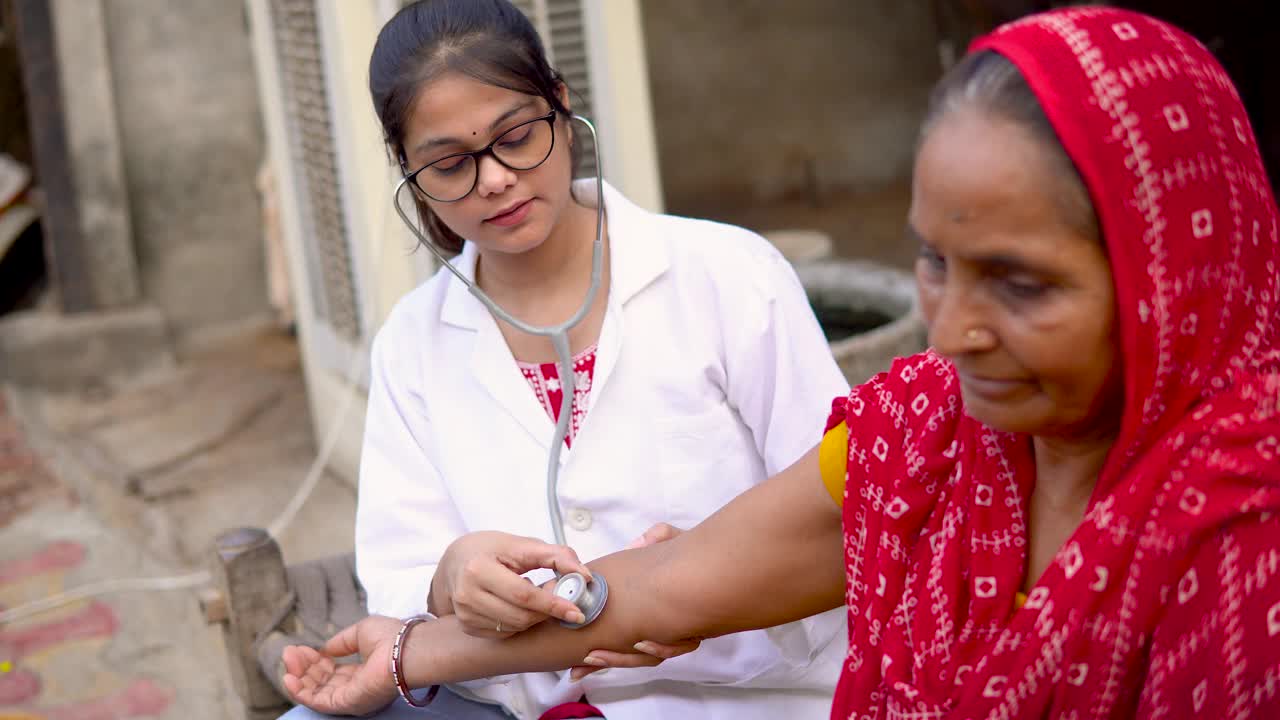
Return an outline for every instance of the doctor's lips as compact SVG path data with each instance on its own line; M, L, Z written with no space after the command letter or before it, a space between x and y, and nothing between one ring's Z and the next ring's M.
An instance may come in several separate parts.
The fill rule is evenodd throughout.
M508 226L516 224L522 221L527 216L533 200L533 197L522 201L514 203L501 211L485 219L485 222L500 226Z

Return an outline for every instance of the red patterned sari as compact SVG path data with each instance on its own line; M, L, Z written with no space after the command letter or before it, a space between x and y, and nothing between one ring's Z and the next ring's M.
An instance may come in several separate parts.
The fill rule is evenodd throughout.
M1126 396L1120 434L1105 464L1085 518L1018 609L1014 597L1025 581L1028 500L1036 475L1029 437L993 431L965 414L954 368L931 352L900 361L839 404L850 429L844 511L850 651L831 717L918 720L986 718L1280 718L1280 287L1276 205L1244 109L1224 72L1200 43L1149 17L1115 10L1078 8L1039 15L1003 27L974 45L1007 56L1024 74L1089 188L1112 264Z

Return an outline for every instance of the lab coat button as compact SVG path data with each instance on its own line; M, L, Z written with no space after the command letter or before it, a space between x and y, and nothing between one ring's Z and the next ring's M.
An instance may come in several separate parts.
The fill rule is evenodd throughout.
M568 516L569 525L574 529L578 531L586 531L592 526L592 516L589 510L581 508L574 508L569 511Z

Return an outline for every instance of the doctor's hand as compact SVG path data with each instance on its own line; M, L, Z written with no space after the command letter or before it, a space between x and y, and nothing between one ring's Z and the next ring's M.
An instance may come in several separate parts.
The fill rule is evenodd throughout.
M284 686L295 701L325 715L364 715L387 706L398 694L390 669L391 648L401 625L401 620L382 616L370 616L346 628L329 640L321 651L305 646L289 646L284 649L283 658L286 672L283 679ZM336 664L334 659L358 653L362 657L359 664Z
M665 660L680 656L696 650L700 645L700 640L690 640L683 643L670 645L647 641L635 644L636 652L622 653L604 650L596 650L591 652L584 661L584 665L576 666L571 669L570 677L572 681L576 682L592 673L611 668L632 668L657 666ZM685 531L666 523L657 523L623 549L628 550L652 545L672 539Z
M537 539L490 531L470 533L459 538L446 549L433 580L428 600L429 609L437 615L456 614L465 633L477 637L502 639L523 631L551 617L572 622L583 622L585 618L572 602L555 596L549 587L538 587L520 575L533 569L548 568L560 574L578 572L590 579L591 573L571 548L546 543Z

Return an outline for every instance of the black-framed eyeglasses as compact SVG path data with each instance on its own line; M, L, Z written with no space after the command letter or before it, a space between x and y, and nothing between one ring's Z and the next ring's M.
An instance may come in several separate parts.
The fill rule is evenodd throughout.
M547 115L513 126L481 150L451 154L422 167L405 176L426 196L438 202L456 202L468 196L478 182L479 162L484 155L488 155L507 168L518 171L532 170L542 164L550 155L554 146L554 123L557 112L553 109Z

